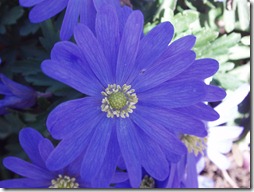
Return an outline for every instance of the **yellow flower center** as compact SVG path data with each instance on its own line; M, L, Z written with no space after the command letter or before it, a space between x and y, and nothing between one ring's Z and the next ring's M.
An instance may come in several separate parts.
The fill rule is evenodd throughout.
M134 111L132 110L136 108L135 104L138 102L138 99L134 89L131 89L131 86L125 84L121 87L122 86L114 84L112 85L108 85L108 87L102 92L101 93L104 97L102 100L101 110L107 113L107 117L109 118L113 118L114 116L124 118L129 117L129 114L133 112Z

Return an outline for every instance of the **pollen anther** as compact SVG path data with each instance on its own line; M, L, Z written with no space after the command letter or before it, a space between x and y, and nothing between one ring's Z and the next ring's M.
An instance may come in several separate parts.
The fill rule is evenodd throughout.
M204 152L202 152L206 149L207 145L207 139L206 137L204 138L197 137L192 135L183 135L181 139L183 143L184 143L187 148L189 153L194 152L194 154L197 156L200 152L203 156L204 154Z
M63 176L60 174L59 174L57 179L55 179L51 180L51 184L53 185L49 186L49 188L79 188L79 185L76 181L75 183L76 179L74 178L72 178L68 176Z
M105 97L102 100L101 110L107 113L107 117L109 118L113 118L114 116L124 118L129 117L129 113L131 113L134 111L132 110L136 108L135 104L138 102L138 99L134 89L131 89L131 86L125 84L121 87L120 85L112 84L113 85L110 84L105 90L100 93Z

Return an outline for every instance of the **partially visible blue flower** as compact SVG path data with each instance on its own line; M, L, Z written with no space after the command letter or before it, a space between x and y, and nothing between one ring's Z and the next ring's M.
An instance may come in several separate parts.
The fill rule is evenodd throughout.
M79 170L80 163L78 159L69 166L57 171L52 171L46 168L45 162L51 152L53 151L54 147L50 141L42 136L39 132L34 129L30 128L25 128L20 131L19 138L20 143L22 147L32 162L27 162L23 160L16 157L6 157L3 161L4 166L8 169L23 177L23 178L12 179L0 181L0 188L84 188L86 185L80 177Z
M8 108L21 109L29 108L35 104L37 95L36 96L36 92L32 89L26 86L17 83L9 79L4 75L0 73L0 93L2 97L0 100L0 115L4 114L8 112Z
M205 101L218 101L225 97L225 91L215 86L205 84L204 79L214 74L218 69L218 62L212 59L205 59L195 60L195 53L191 49L195 43L195 36L189 35L169 44L174 34L173 26L168 22L162 23L145 35L143 33L143 14L139 11L123 12L110 6L103 6L97 11L95 33L83 24L79 24L74 31L76 44L65 41L56 44L51 53L51 59L43 62L41 66L45 74L70 86L87 95L87 97L65 102L54 109L49 115L47 121L48 130L54 138L62 140L47 160L47 166L52 169L59 169L69 164L85 150L85 154L80 171L82 177L92 182L97 181L94 185L102 187L110 182L120 156L122 156L125 162L131 185L138 188L142 179L142 167L152 177L158 180L165 180L169 174L169 162L178 162L187 151L179 137L184 134L188 134L203 137L207 135L206 125L202 122L218 119L218 115L212 108L204 104ZM121 18L119 13L123 13Z
M103 0L19 0L20 5L24 7L33 7L29 13L29 17L30 21L34 23L38 23L46 20L56 15L62 11L66 8L65 15L62 24L60 32L60 36L61 40L66 40L70 39L73 34L74 28L78 22L82 23L86 25L93 31L95 26L95 19L96 9L97 9L104 4L108 4L120 6L120 0L107 0L109 1Z

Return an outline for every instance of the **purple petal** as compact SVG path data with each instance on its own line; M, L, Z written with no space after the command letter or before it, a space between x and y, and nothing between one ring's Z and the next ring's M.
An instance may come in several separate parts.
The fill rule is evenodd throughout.
M78 130L83 130L83 132L85 132L91 128L87 125L92 123L89 121L96 122L94 121L99 122L101 118L105 116L105 114L101 111L99 107L101 103L100 102L89 97L85 97L87 98L78 99L70 101L68 101L57 106L49 115L47 121L47 127L52 136L57 139L61 139L67 137L71 135ZM63 118L63 115L65 116L69 118Z
M12 179L0 181L0 188L47 188L51 185L50 180L41 180L43 179L38 180L25 178L19 178L17 179Z
M155 124L158 124L163 126L173 133L177 133L195 135L201 137L207 136L207 132L204 124L200 121L177 112L172 109L154 108L156 107L149 106L145 106L137 105L135 111L137 113L141 114Z
M42 168L15 157L8 157L3 160L3 162L4 166L8 169L22 176L33 179L35 178L40 179L49 179L53 177L54 176L52 173L45 169L42 169Z
M46 139L44 139L40 141L38 146L41 158L44 160L42 161L46 162L47 159L52 151L53 151L54 147L50 140L49 140L45 138ZM44 166L45 164L44 162Z
M45 0L19 0L19 4L24 7L30 7L40 3Z
M220 101L224 99L226 95L226 93L223 89L216 86L211 85L207 85L209 86L206 86L206 93L205 97L203 101L213 102L216 101Z
M147 34L143 37L140 43L140 47L139 52L136 63L141 68L146 68L156 60L168 46L174 34L174 29L172 24L168 22L165 22L160 24L154 28Z
M167 81L172 78L181 73L193 63L195 59L195 53L192 51L188 51L175 55L163 61L158 63L158 62L153 65L151 65L146 69L142 69L140 72L138 77L133 81L132 86L136 88L134 89L138 92L142 92L146 90L150 89L162 83Z
M124 84L132 72L135 65L135 62L139 47L140 38L143 30L143 16L141 12L139 11L133 11L129 17L125 25L123 33L119 47L119 51L117 60L116 73L116 82L121 85Z
M111 134L112 129L115 127L114 122L114 120L105 116L95 129L95 132L94 132L89 145L86 151L84 160L83 160L81 168L81 176L84 180L88 181L92 181L96 176L97 173L99 172L104 161L105 156L107 151L109 141Z
M219 68L219 64L216 60L207 58L203 59L201 59L194 61L192 65L182 73L174 78L175 79L198 79L203 80L215 74Z
M114 8L110 6L105 6L97 13L96 22L96 30L97 38L102 47L103 50L106 58L109 64L110 63L111 64L112 74L115 74L116 62L117 61L118 47L120 41L119 32L119 27L117 14ZM111 24L114 23L113 25Z
M46 165L41 157L39 150L39 143L44 139L40 133L34 129L30 128L25 128L21 130L19 134L19 138L20 144L30 159L33 163L34 164L38 166L43 167Z
M73 34L73 30L75 26L78 22L80 11L80 9L81 1L75 0L77 1L68 1L67 9L66 10L62 25L60 33L60 36L61 40L66 40L70 39Z
M111 71L110 65L107 61L104 54L101 46L96 38L90 29L86 26L82 24L80 24L75 28L74 33L75 39L79 47L81 48L84 55L94 73L100 81L105 87L113 82L113 75Z
M88 74L79 66L69 62L63 61L45 60L41 65L43 72L52 78L53 78L68 85L81 92L85 94L92 95L98 95L103 89L101 84L97 81L91 81L95 78L88 78L90 77L85 75Z
M80 4L80 23L84 24L90 28L92 32L93 31L94 32L95 25L96 11L94 5L93 0L84 0L86 1L81 1Z
M35 94L34 90L26 86L24 86L20 84L13 81L5 76L6 75L0 74L0 78L2 83L7 87L10 92L16 96L20 97L21 99L22 97L26 98L35 96Z
M159 59L161 61L162 61L172 56L186 51L191 50L191 48L195 45L196 37L192 35L188 35L183 37L179 39L178 39L170 44L167 49Z
M189 153L187 156L187 162L186 171L186 175L185 186L188 188L198 188L198 178L196 166L196 159L194 154L193 153Z
M109 142L106 155L104 159L104 163L103 163L98 175L97 174L96 179L92 186L96 188L108 188L110 183L118 182L122 182L128 179L128 174L126 173L123 175L119 175L115 176L116 168L118 160L120 155L120 151L116 135L115 127L113 127L113 128ZM115 179L113 182L113 177L118 177L119 180L116 181ZM125 180L120 180L123 179Z
M120 118L122 119L117 119L116 129L117 131L117 136L120 148L123 158L124 158L128 173L131 185L135 188L138 188L141 182L141 176L142 178L141 171L141 166L139 160L139 152L137 149L137 136L133 130L135 129L134 125L133 124L129 118L124 119Z
M180 112L181 113L191 117L208 121L213 121L219 118L220 117L218 113L211 107L210 106L203 103L199 103L194 105L184 107L182 108L176 108L175 110Z
M150 136L150 138L162 146L169 151L170 151L173 153L179 154L183 154L187 152L185 145L174 135L167 130L167 129L162 126L158 124L156 124L152 121L151 121L142 113L136 112L135 111L131 117L131 118L146 134Z
M95 125L94 124L92 125L87 125L86 127L86 131L85 131L81 129L75 132L74 131L75 139L74 139L73 135L70 135L70 136L63 139L57 146L50 155L47 160L46 163L47 168L54 171L59 170L65 167L71 163L76 159L77 159L80 154L85 150L90 140L89 136L91 135L92 129L93 131Z
M140 42L139 50L138 53L133 74L130 78L134 78L143 68L147 68L150 65L157 60L162 53L167 47L172 38L174 33L174 29L172 25L168 22L165 22L160 24L153 29L146 35L144 36ZM132 79L129 79L128 82L132 82Z
M206 94L205 89L206 84L201 81L193 80L191 81L169 81L157 87L141 93L137 93L137 94L139 101L145 104L159 106L169 108L173 108L189 106L197 103L203 100Z
M34 23L38 23L48 19L54 16L60 12L66 7L69 0L60 0L62 1L56 0L45 0L38 4L30 11L29 16L30 21Z
M158 180L165 180L169 173L169 166L165 155L158 144L159 143L156 143L147 136L142 130L138 129L133 131L137 132L138 137L137 141L141 158L141 163L142 165L149 174L152 177Z

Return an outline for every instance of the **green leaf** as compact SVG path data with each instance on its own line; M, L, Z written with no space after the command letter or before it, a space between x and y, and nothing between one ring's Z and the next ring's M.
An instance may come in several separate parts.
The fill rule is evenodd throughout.
M219 81L221 86L226 89L233 90L237 89L241 84L242 84L244 83L235 77L235 76L228 73L217 73L214 77L214 79Z
M237 45L233 47L229 50L229 59L234 60L238 60L250 58L250 47L246 46L243 46Z
M175 15L172 21L173 24L175 29L175 33L178 33L183 32L189 29L192 24L197 21L198 21L199 15L200 14L196 11L190 10L185 10L181 13L177 13L179 14Z
M250 7L248 5L248 1L246 0L236 0L237 2L238 15L240 24L240 28L243 30L247 30L250 26Z
M250 35L242 37L241 42L243 45L250 45Z
M219 33L213 30L209 29L205 29L207 28L203 29L203 30L193 34L195 35L197 39L196 41L195 48L207 45L209 42L213 41L218 37Z
M40 25L38 24L30 23L28 20L25 25L20 28L19 34L22 36L27 36L27 35L36 33L40 27Z
M15 24L18 19L24 14L24 11L22 7L18 6L14 7L3 16L2 21L3 24L8 25Z

